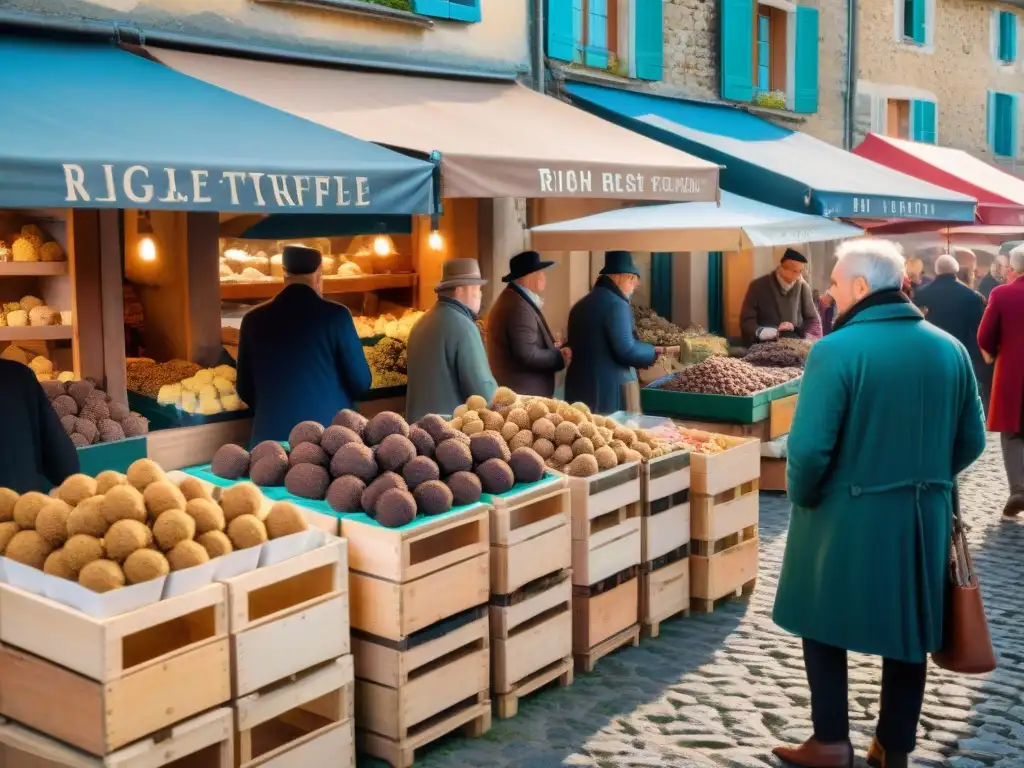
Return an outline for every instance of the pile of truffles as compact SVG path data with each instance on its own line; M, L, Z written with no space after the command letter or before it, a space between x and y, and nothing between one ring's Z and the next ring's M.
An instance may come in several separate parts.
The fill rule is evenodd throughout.
M221 255L219 269L221 282L253 282L278 281L283 278L283 259L280 253L270 256L264 251L257 251L254 255L240 248L229 248ZM361 275L361 271L357 264L340 255L336 256L327 254L322 257L322 271L324 275L351 276Z
M0 555L57 577L72 580L96 592L105 592L132 584L143 583L242 549L260 545L269 540L306 530L308 523L293 504L277 503L261 518L262 495L253 484L243 483L221 492L219 502L214 501L202 483L192 477L175 486L156 463L143 458L130 466L126 475L107 470L94 478L79 474L68 478L51 497L33 491L20 496L9 489L0 489Z
M688 334L686 330L661 317L651 309L635 304L631 304L633 314L634 328L637 337L640 341L658 346L682 346Z
M80 448L99 443L107 443L148 434L149 421L137 413L130 412L125 405L112 401L109 395L88 380L65 382L53 380L40 382L62 425L76 447Z
M164 385L175 384L194 376L201 370L201 366L187 361L175 359L161 364L150 358L127 358L126 363L127 390L153 398L157 398L160 390Z
M357 316L353 318L358 335L362 338L368 338L381 335L406 343L412 328L425 313L407 308L398 318L394 314L386 313L377 317Z
M656 388L671 391L705 394L747 396L784 383L802 375L802 368L780 367L776 368L751 365L742 359L712 356L697 364L692 365L664 380L658 382Z
M521 448L529 448L545 461L548 468L578 477L587 477L627 462L646 461L678 450L683 446L651 435L642 430L632 430L618 424L612 419L592 414L584 403L569 404L558 400L537 397L519 396L509 388L498 388L490 407L483 397L473 396L455 411L450 426L475 440L481 435L488 435L504 444L513 454Z
M9 235L4 239L0 241L0 262L12 261L17 262L61 262L66 261L66 256L60 244L47 237L43 231L36 225L29 224L22 227L20 231Z
M4 302L0 311L0 327L17 327L62 325L62 317L60 311L48 306L40 298L30 295L26 295L16 302Z
M45 356L36 354L17 345L9 344L0 355L0 358L20 363L29 367L35 373L37 380L41 382L54 380L66 383L76 380L75 374L70 371L58 371L52 360Z
M798 339L781 339L779 340L754 344L749 349L743 360L753 365L769 367L804 367L812 342Z
M363 352L372 373L372 389L395 386L404 386L408 383L407 368L407 347L405 343L394 338L386 337L372 347L363 347Z
M229 365L222 365L215 368L198 370L192 375L178 382L161 386L157 394L157 402L162 405L170 405L186 413L202 415L213 415L225 412L244 410L247 406L239 397L236 391L237 370Z
M498 432L469 436L452 428L441 416L429 415L412 427L398 414L385 411L368 420L354 411L342 410L327 429L314 422L298 423L289 436L290 451L270 440L254 447L251 453L235 445L224 446L216 453L210 470L227 480L247 477L260 486L285 486L290 494L303 498L325 500L338 513L364 512L385 527L399 527L412 521L417 515L440 515L453 507L476 503L484 492L497 495L511 490L515 484L539 481L544 476L544 462L532 448L523 445L512 451Z

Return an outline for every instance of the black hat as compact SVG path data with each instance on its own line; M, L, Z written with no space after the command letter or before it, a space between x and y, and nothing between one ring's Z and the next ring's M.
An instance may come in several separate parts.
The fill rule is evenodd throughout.
M625 274L630 274L640 277L640 273L634 262L631 252L619 250L614 251L607 251L605 254L605 263L604 268L598 273L602 275Z
M322 264L322 255L318 250L300 245L288 245L282 250L282 267L285 273L293 275L305 275L314 273Z
M519 279L533 273L549 268L556 263L552 261L542 261L540 255L537 251L527 251L518 254L510 259L509 267L510 269L509 273L502 278L503 282L508 283Z
M780 262L793 261L803 264L808 264L807 258L795 250L787 248Z

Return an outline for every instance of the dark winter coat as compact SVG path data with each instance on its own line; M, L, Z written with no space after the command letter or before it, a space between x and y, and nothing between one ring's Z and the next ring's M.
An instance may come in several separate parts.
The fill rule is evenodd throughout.
M980 380L984 364L977 341L978 330L985 308L985 301L980 294L958 281L957 276L950 274L938 275L931 283L918 289L913 302L924 312L926 320L953 336L967 349Z
M1014 282L993 288L978 333L978 342L981 349L995 357L995 365L988 417L988 426L991 431L1010 433L1024 432L1024 278L1018 277Z
M982 277L978 284L978 292L987 300L994 288L1003 283L995 278L990 272Z
M611 414L624 408L623 385L637 380L635 368L647 368L656 361L655 347L636 340L633 331L633 317L629 302L615 284L608 277L600 277L591 292L572 307L569 314L567 346L571 349L572 357L566 376L565 389L566 399L571 402L584 402L596 414Z
M499 385L510 388L518 394L550 397L554 395L555 373L564 368L564 360L540 310L526 292L516 284L510 284L500 294L487 316L487 354L492 374Z
M805 338L811 335L816 338L821 336L821 326L811 287L802 278L786 294L782 290L775 271L751 281L740 310L740 323L743 342L748 345L756 343L758 328L777 328L782 322L790 322L795 330L780 332L782 338Z
M241 325L238 350L237 387L239 397L254 411L253 444L266 440L284 441L297 423L308 420L329 425L339 410L350 407L371 388L372 378L351 314L344 306L321 298L311 287L295 283L284 288L275 298L246 313Z
M46 492L80 470L79 458L75 446L63 428L57 415L31 369L14 361L0 360L0 488L8 488L19 493L33 491Z

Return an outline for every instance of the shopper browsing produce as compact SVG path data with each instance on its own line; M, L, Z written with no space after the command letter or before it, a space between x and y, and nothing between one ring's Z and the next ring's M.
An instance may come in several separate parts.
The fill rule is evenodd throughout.
M745 344L749 345L759 341L768 341L780 338L801 338L820 339L822 334L821 324L810 287L803 279L802 272L807 263L806 257L792 249L787 248L777 269L751 282L742 305L740 319L742 336Z
M239 396L254 411L253 444L266 440L285 440L294 425L303 421L329 422L338 411L349 407L370 388L371 375L349 310L342 305L322 299L321 254L314 249L298 246L287 246L283 253L285 287L275 298L252 310L243 319L240 333L236 388Z

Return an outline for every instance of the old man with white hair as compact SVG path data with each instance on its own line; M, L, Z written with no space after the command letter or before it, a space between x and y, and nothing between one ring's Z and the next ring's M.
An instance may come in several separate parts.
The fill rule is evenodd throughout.
M801 746L776 748L774 753L792 765L819 768L847 768L855 763L848 714L847 651L882 656L882 693L878 723L868 756L871 765L903 768L913 750L925 687L927 655L941 648L946 568L950 545L954 480L984 451L985 435L981 405L969 354L962 344L926 321L900 290L906 265L897 245L886 240L862 239L841 244L829 287L839 313L832 333L815 344L809 355L788 445L788 488L793 507L773 616L776 624L802 638L814 733Z
M1006 274L1008 263L1007 255L999 254L993 261L989 268L988 272L980 280L978 286L978 290L987 301L992 291L995 287L1005 283Z

